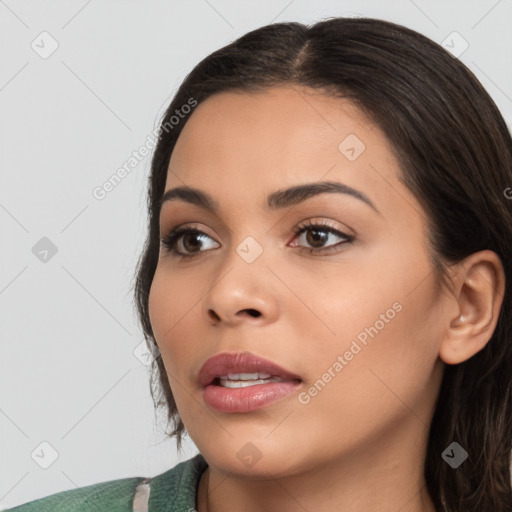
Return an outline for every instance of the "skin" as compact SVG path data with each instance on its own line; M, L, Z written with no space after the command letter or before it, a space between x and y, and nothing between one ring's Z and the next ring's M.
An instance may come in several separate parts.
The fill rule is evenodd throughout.
M190 259L180 259L162 247L149 298L150 318L176 402L188 433L209 464L199 484L197 511L292 511L301 510L359 512L431 512L435 510L425 488L423 470L428 432L445 365L460 363L484 348L496 325L504 289L504 276L499 257L489 250L476 253L450 269L450 291L438 287L427 252L426 213L412 194L398 179L399 166L383 132L347 99L337 99L307 88L282 86L251 94L219 93L198 105L182 131L170 160L166 189L186 185L209 193L220 205L216 214L180 200L166 203L161 210L160 229L162 239L173 227L189 225L206 233L202 246L184 246L197 255ZM233 414L216 412L205 404L196 378L204 361L222 351L246 351L262 356L301 376L301 390L254 412ZM325 193L283 210L266 210L266 196L279 189L315 181L335 181L351 186L368 196L380 213L356 198L343 194ZM297 396L311 388L365 329L374 325L397 302L403 307L361 349L306 405ZM307 232L295 238L294 228L309 220L329 225L355 237L353 242L325 233L324 245L337 248L322 253ZM235 249L248 236L252 236L264 251L249 265ZM365 150L352 162L337 147L351 133L365 144ZM260 460L248 467L236 455L249 442L255 446ZM251 317L246 308L257 310L261 315Z

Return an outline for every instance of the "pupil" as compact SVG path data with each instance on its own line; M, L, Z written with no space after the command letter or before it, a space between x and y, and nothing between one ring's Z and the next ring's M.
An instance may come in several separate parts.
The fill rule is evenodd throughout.
M310 245L316 246L320 246L324 243L327 236L327 234L321 231L315 230L310 230L307 235L307 240ZM317 243L320 242L320 244Z
M184 235L183 240L183 244L185 248L187 251L191 248L193 249L201 246L201 242L198 239L198 235L193 233L188 233ZM186 242L191 240L189 239L195 240L195 242L192 242L191 247L187 247L189 244Z

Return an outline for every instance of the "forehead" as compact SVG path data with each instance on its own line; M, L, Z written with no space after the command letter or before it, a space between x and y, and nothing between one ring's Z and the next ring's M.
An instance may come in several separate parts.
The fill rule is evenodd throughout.
M198 172L204 174L205 161L210 171L220 168L225 170L237 168L239 174L249 171L272 169L276 172L283 171L292 176L303 168L319 173L327 170L334 165L342 167L349 173L358 166L359 154L363 161L367 161L370 154L377 160L396 164L385 136L351 101L326 95L315 89L293 86L281 86L258 92L223 92L214 95L198 105L182 130L171 156L170 167L174 170L186 171L189 177Z
M376 127L351 101L327 95L318 90L295 86L281 86L258 92L222 92L212 96L197 106L184 128L173 151L178 154L184 147L200 142L202 151L215 150L219 156L253 155L259 153L261 160L267 153L271 153L272 158L290 156L287 152L291 147L295 155L321 150L337 156L339 143L349 134L358 136L361 140L367 137ZM386 143L383 134L377 133L372 138L372 142Z
M411 214L404 211L413 209L414 198L398 179L399 166L385 134L350 100L326 95L318 90L293 86L282 86L258 92L223 92L212 96L197 106L181 132L170 159L166 189L184 185L204 190L224 204L241 208L258 200L263 205L268 194L275 190L309 182L326 180L340 182L364 192L382 212L394 207L396 215Z

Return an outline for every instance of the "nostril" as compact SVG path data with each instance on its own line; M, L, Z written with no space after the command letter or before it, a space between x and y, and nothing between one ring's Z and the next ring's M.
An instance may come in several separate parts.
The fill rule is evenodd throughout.
M220 318L216 312L210 309L208 312L209 316L214 320L216 321L220 321Z
M254 309L247 309L243 311L247 311L248 314L253 317L258 317L260 316L260 312Z
M261 313L257 310L251 308L247 308L247 309L240 310L239 313L241 313L245 312L251 316L252 317L256 317L254 318L261 316ZM220 322L221 318L214 310L210 309L208 311L208 315L210 319L216 322Z

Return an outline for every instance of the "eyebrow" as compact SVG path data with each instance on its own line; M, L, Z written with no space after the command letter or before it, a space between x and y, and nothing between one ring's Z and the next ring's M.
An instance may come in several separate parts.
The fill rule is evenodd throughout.
M371 200L363 193L347 185L341 183L330 181L325 181L321 182L314 182L279 190L269 195L267 199L267 209L276 210L295 205L317 195L327 193L335 193L348 195L356 198L368 205L380 215L379 211ZM159 210L165 203L176 200L181 200L213 212L217 212L219 208L219 204L208 194L198 189L186 186L181 186L170 189L164 193L159 203Z

